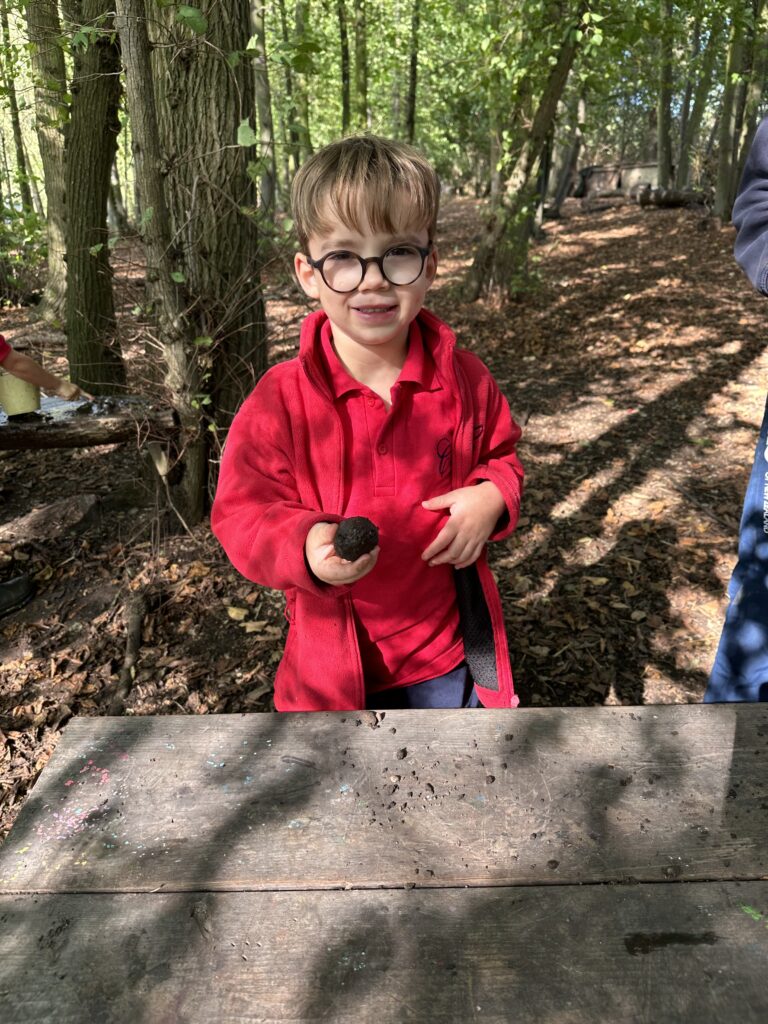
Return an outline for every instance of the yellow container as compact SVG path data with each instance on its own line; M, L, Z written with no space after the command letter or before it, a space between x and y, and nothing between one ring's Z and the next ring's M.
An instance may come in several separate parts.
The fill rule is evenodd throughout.
M11 416L34 412L40 409L40 388L16 377L6 372L0 371L0 406L7 416Z

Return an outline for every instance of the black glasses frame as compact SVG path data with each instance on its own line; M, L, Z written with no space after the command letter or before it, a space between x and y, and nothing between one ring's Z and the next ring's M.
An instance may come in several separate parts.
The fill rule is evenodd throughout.
M406 246L402 245L391 246L380 256L364 258L347 250L336 250L327 254L318 260L314 260L308 256L307 261L312 268L319 271L327 287L336 293L345 294L356 290L364 280L368 266L372 263L377 265L382 276L386 281L395 286L407 286L417 281L423 272L426 259L433 249L433 245L431 241L427 247L416 246L408 243L407 247L415 250L421 255L421 265L417 274L408 282L394 282L386 274L383 264L387 256L395 250ZM357 259L360 264L361 270L360 279L353 288L343 289L334 288L328 281L324 272L324 264L331 257L339 254L341 251Z

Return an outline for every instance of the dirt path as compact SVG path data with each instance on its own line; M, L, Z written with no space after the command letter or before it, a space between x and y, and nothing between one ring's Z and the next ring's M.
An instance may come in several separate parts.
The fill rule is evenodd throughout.
M684 702L700 700L722 626L724 589L733 564L740 509L763 408L768 379L763 300L752 291L731 257L733 230L719 230L691 213L622 207L592 214L577 212L547 231L547 241L536 251L543 282L540 294L504 315L479 306L466 312L475 324L478 347L507 386L513 410L527 419L522 454L528 474L522 526L508 553L497 560L519 689L524 702L547 704Z
M725 586L733 563L739 514L768 381L763 301L751 291L731 257L732 230L707 229L695 214L627 206L586 213L575 203L534 252L541 285L526 301L503 310L458 301L458 283L482 228L480 203L459 198L446 203L440 235L441 277L429 302L491 366L525 428L521 452L528 474L523 518L515 539L494 549L493 562L502 590L518 689L524 704L654 703L699 701L722 625ZM225 562L205 523L190 537L165 535L139 484L136 453L126 448L1 454L0 527L49 499L87 491L99 497L99 514L74 531L21 544L0 542L3 578L23 569L38 575L40 594L24 611L0 621L0 784L0 833L8 828L71 714L103 714L125 657L125 618L140 595L146 606L141 648L126 711L135 714L232 712L269 709L271 678L285 635L280 598L248 584ZM284 280L273 285L269 305L277 359L292 356L301 306ZM22 310L3 318L3 330L12 337L29 328ZM60 336L44 336L50 360L64 352ZM126 311L125 336L136 334Z

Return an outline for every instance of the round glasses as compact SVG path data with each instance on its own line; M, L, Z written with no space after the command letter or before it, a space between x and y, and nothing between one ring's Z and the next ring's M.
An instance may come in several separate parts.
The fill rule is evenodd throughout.
M351 292L358 288L364 279L369 264L373 263L377 265L384 279L393 285L409 285L416 281L422 274L426 258L432 250L431 242L426 248L412 245L398 245L390 248L381 256L363 258L356 254L345 250L332 252L317 260L308 259L309 265L319 271L326 285L332 290L339 293Z

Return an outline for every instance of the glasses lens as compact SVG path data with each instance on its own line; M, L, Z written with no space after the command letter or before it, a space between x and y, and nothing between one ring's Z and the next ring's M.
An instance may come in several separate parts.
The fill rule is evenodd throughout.
M326 283L331 289L342 292L354 290L359 285L362 278L362 268L359 258L354 254L346 252L331 253L324 261L322 271Z
M410 284L420 276L423 265L423 257L417 248L412 246L397 246L387 251L383 258L383 265L384 275L392 284L401 285Z

